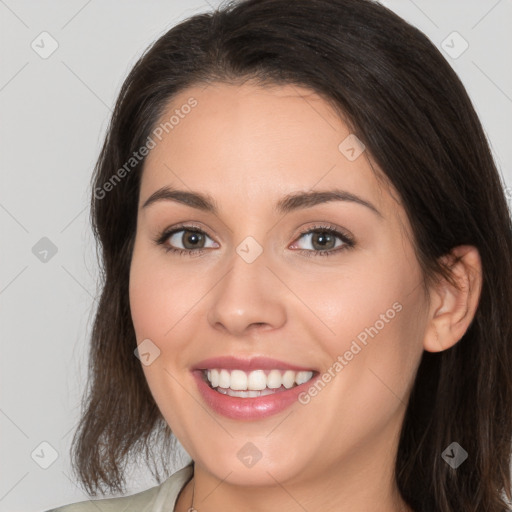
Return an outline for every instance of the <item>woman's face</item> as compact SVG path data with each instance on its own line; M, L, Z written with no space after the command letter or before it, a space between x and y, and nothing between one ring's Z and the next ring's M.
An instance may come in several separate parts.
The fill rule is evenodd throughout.
M239 484L258 485L305 481L337 471L364 484L369 477L383 478L392 464L409 391L422 353L427 310L419 265L407 234L411 229L403 210L372 171L365 151L324 100L307 89L289 85L263 88L249 83L240 86L216 83L187 89L174 98L161 122L172 121L153 135L141 182L137 227L130 277L131 312L145 375L157 405L170 427L195 462L215 477ZM263 386L269 394L259 397L234 397L249 386L257 396ZM209 387L202 369L210 369L211 385L223 387L220 392ZM207 196L215 211L191 194ZM178 194L152 196L163 187Z

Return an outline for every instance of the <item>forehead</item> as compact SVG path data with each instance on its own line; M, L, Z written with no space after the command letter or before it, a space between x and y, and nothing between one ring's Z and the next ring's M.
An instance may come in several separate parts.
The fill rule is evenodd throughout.
M215 198L220 205L245 206L262 207L266 204L274 204L281 196L293 192L319 189L340 188L367 198L385 215L392 210L396 213L397 205L374 174L365 151L358 155L362 149L348 127L325 100L313 91L296 85L260 86L248 83L241 85L220 83L189 87L172 98L153 130L158 129L159 137L153 137L156 144L146 159L141 183L140 204L158 188L168 185L182 189L187 188L204 192Z

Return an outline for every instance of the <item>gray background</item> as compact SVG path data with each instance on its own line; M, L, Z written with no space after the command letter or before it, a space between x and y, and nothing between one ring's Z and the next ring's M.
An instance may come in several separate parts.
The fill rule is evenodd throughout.
M125 76L147 46L183 18L218 5L218 0L170 0L136 1L90 0L56 1L0 0L0 46L1 56L0 85L0 153L1 157L0 224L2 232L0 278L1 345L0 458L0 511L39 511L88 498L73 480L70 468L69 449L86 375L87 343L98 292L96 284L98 275L94 242L89 225L89 181L115 99ZM452 48L445 55L465 84L484 126L504 180L511 185L512 74L510 69L512 0L447 1L443 0L389 0L382 2L426 33L440 49L445 39ZM130 474L128 495L156 485L143 469ZM39 54L51 49L52 39L39 35L46 30L59 46L47 59ZM455 59L464 42L449 35L456 30L470 47Z

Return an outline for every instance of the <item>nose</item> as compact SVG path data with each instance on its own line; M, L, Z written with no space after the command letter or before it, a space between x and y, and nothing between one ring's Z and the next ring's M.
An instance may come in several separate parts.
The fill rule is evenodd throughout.
M286 288L275 276L269 265L264 251L255 261L249 263L236 253L233 257L231 266L213 289L211 296L212 301L207 316L208 321L213 328L236 337L242 337L255 330L269 330L281 328L286 321L286 302L287 292Z

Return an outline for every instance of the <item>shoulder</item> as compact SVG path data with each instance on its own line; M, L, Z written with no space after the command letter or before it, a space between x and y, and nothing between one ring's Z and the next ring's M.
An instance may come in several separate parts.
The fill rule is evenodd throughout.
M128 496L95 500L89 500L62 506L45 512L98 512L99 509L102 512L161 512L163 504L166 510L174 510L174 506L178 495L181 490L193 475L193 466L192 463L176 472L161 484L141 492Z
M154 500L160 486L156 486L145 491L129 496L114 498L91 500L84 501L67 505L47 511L48 512L98 512L99 509L103 512L122 512L132 510L134 506L139 510L145 510L145 507L151 504Z

